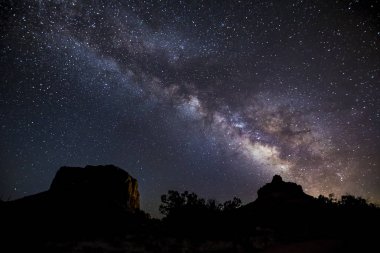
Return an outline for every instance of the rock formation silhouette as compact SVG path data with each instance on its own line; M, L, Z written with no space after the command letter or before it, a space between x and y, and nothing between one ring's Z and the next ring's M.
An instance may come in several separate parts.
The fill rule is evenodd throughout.
M342 201L333 201L324 197L315 198L304 193L301 186L291 182L286 182L278 175L258 190L256 200L243 206L237 197L220 205L214 200L208 200L198 197L195 193L170 191L162 197L162 204L160 209L165 216L163 220L151 219L139 209L139 194L137 180L121 169L112 165L103 166L69 167L60 168L47 191L12 201L0 201L1 226L4 244L0 243L0 252L23 252L27 251L46 252L226 252L261 252L272 247L279 247L280 251L289 246L291 250L285 252L309 252L321 245L321 252L370 252L377 242L376 233L371 232L380 226L380 210L363 199L350 196L342 196Z
M104 165L106 166L63 167L58 170L49 190L16 200L4 202L0 205L3 217L8 217L2 225L9 230L7 235L26 239L34 235L39 238L78 238L83 236L110 235L123 233L130 231L144 223L146 216L144 212L140 211L138 184L136 179L123 170L113 165Z
M95 201L97 204L102 203L106 205L113 205L124 210L133 212L140 209L138 185L137 180L131 176L125 171L113 165L107 165L105 166L87 166L83 168L77 167L64 167L60 168L51 184L49 191L54 197L63 199L87 201Z
M310 236L304 231L308 231L310 227L314 227L315 226L313 217L319 208L317 199L303 192L302 186L292 182L286 182L282 180L281 176L275 175L270 183L266 184L258 190L257 194L258 196L256 200L242 207L241 214L242 219L246 220L246 224L252 227L265 227L276 231L283 236L290 236L297 237Z
M275 175L270 183L265 184L264 186L259 189L257 193L258 197L255 201L248 205L254 206L262 208L273 208L282 206L295 207L300 208L300 206L306 207L304 206L312 205L315 201L314 197L310 196L303 192L302 186L292 182L286 182L282 180L281 176Z

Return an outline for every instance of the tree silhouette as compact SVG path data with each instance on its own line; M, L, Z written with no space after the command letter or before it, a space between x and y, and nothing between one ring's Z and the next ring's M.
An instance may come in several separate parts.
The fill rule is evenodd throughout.
M367 202L367 200L361 197L356 197L352 195L343 195L342 197L341 195L341 200L339 201L339 205L346 208L361 208L370 207L370 206Z
M204 199L200 198L194 193L190 193L186 191L182 193L176 192L178 191L169 190L167 195L165 194L161 196L161 200L162 204L158 207L160 212L168 217L175 215L178 215L191 209L201 209L206 207Z
M226 201L223 205L223 211L229 211L239 208L241 206L242 202L239 198L235 197L234 196L233 200Z
M200 198L193 192L190 193L187 191L180 193L177 191L169 190L168 193L161 196L161 203L159 207L160 212L167 217L179 216L180 215L204 214L212 212L219 212L219 213L236 209L240 207L242 203L240 199L236 197L221 204L215 200L211 199L207 200Z

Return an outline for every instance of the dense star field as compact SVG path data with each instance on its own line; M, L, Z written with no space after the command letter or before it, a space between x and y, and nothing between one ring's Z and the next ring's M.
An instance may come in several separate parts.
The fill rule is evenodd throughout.
M1 2L0 113L0 194L2 199L13 199L47 189L59 166L83 166L87 164L114 164L126 170L138 179L143 209L156 216L161 195L170 189L195 191L202 196L222 201L238 195L245 202L255 200L257 189L278 173L286 180L303 185L306 193L314 195L334 193L338 195L348 193L364 197L376 203L380 203L380 1L146 1L14 1Z

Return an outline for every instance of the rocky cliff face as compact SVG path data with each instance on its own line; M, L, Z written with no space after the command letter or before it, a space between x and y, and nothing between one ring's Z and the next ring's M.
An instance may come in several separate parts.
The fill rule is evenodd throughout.
M125 171L113 165L104 166L64 167L59 169L51 185L49 190L16 200L0 203L0 211L7 220L0 225L14 238L19 238L22 230L22 237L28 238L32 235L39 235L38 238L46 238L51 236L55 238L80 238L84 236L113 235L133 231L146 221L146 215L139 208L139 194L137 180L131 176Z
M296 183L290 182L286 182L282 180L281 176L275 175L272 180L272 182L268 183L262 187L258 191L258 198L253 202L246 205L248 209L262 210L264 213L269 211L280 212L289 209L300 210L304 208L308 208L313 206L316 204L316 200L311 196L304 193L302 187Z
M276 175L273 178L271 183L268 183L262 187L258 190L258 200L261 201L268 199L275 200L286 200L301 199L307 196L303 191L302 187L292 182L284 182L281 177L282 176Z
M60 196L56 199L65 200L73 200L91 202L95 202L101 205L107 205L121 208L124 210L131 211L138 210L140 207L138 185L137 180L131 176L125 171L113 165L106 165L104 166L87 166L83 168L77 167L63 167L59 169L50 187L49 192L56 196Z

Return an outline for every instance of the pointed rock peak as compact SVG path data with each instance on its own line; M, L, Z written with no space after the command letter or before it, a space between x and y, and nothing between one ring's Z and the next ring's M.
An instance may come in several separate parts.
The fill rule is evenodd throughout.
M302 199L306 195L303 191L301 186L295 183L283 181L281 176L277 175L275 175L272 180L271 183L268 183L262 187L258 190L258 199L259 201L264 199L271 200L277 199L288 200Z
M274 175L272 181L273 184L279 183L283 182L282 177L279 175Z

